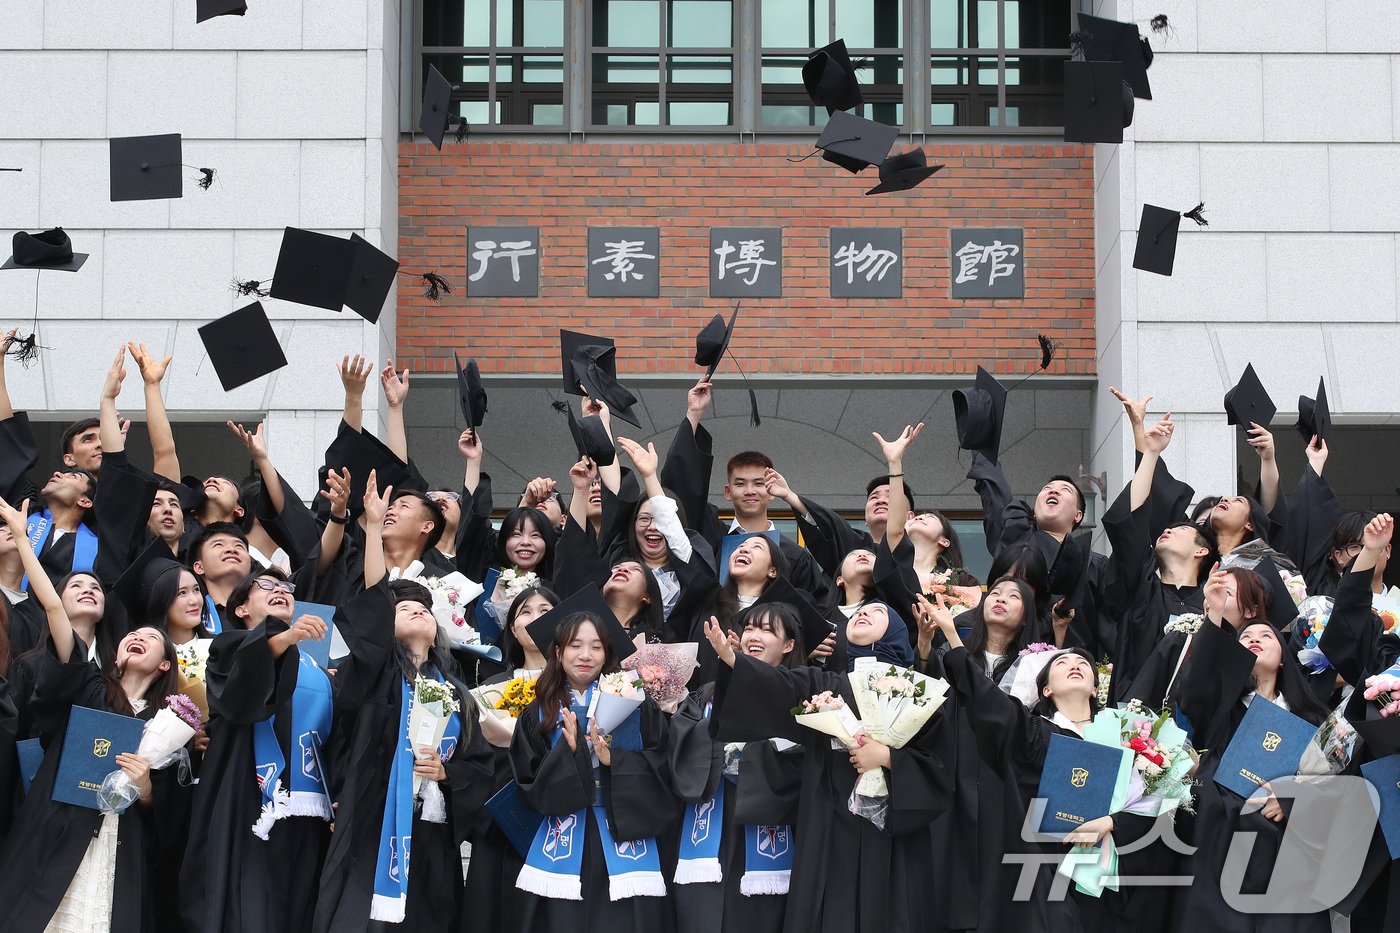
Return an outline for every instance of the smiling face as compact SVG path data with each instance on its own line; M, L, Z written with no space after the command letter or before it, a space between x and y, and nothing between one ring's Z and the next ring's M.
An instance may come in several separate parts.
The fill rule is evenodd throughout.
M1254 623L1244 627L1238 637L1239 643L1257 656L1253 669L1255 676L1276 676L1282 664L1282 646L1275 631L1271 625L1264 623Z
M601 480L596 477L591 480L588 490L587 518L591 524L601 521L602 511L602 487Z
M1048 667L1048 679L1042 695L1048 698L1065 698L1092 696L1096 691L1096 672L1093 665L1085 658L1074 652L1063 652L1051 660Z
M876 643L886 634L890 623L888 609L883 603L868 603L856 611L847 624L846 631L847 640L850 644L858 646L868 646Z
M67 581L60 595L63 608L71 620L96 621L102 617L105 607L105 594L97 579L83 572L71 576Z
M147 526L148 532L166 542L179 540L183 536L185 529L184 517L179 499L174 493L167 490L158 490L154 497Z
M794 640L783 631L781 621L772 614L759 611L751 611L746 617L743 631L740 637L740 651L771 666L780 666L785 657L793 651L795 646Z
M1250 504L1248 498L1243 496L1221 497L1211 511L1209 522L1219 535L1234 536L1252 531L1250 516Z
M252 562L245 542L230 534L214 534L205 541L200 550L200 559L195 561L192 566L196 573L206 578L228 579L232 577L246 577L252 570Z
M504 547L505 556L512 565L522 570L532 570L540 564L546 553L546 541L532 522L521 519L508 533Z
M517 642L528 651L532 649L539 651L528 631L528 626L533 622L554 608L551 602L541 594L536 593L528 598L520 605L512 622L512 632Z
M993 586L982 601L981 606L985 623L990 627L996 627L1016 631L1023 625L1026 609L1021 589L1011 580L1001 580Z
M645 605L650 602L647 592L646 575L650 572L635 561L625 561L614 565L610 574L602 589L605 598L611 598L633 605Z
M857 585L868 590L873 584L873 571L875 560L875 554L869 550L858 549L849 553L842 562L839 570L837 584L845 589Z
M191 631L201 627L204 598L196 577L191 571L181 569L179 573L179 583L174 600L167 609L165 618L168 631Z
M295 611L294 585L273 575L260 576L254 580L244 604L235 608L235 614L247 628L251 628L272 617L290 625Z
M576 690L583 690L600 675L605 659L605 650L601 635L592 620L585 620L579 624L570 640L557 649L563 671L571 687Z
M644 559L654 562L664 561L669 555L668 547L664 536L656 525L650 501L645 501L639 506L634 526L638 547Z
M127 634L117 645L115 669L125 674L144 675L153 675L169 670L171 665L165 654L165 635L156 629L151 627L142 627Z
M725 499L732 503L736 516L741 519L758 519L766 515L768 504L771 498L764 480L765 468L757 465L742 465L734 467L724 487Z
M237 518L244 514L244 508L239 504L240 496L239 487L230 478L219 476L212 476L204 481L202 489L209 503L208 507L212 512Z
M1073 529L1084 516L1078 505L1078 491L1072 484L1064 480L1052 480L1047 482L1038 495L1034 507L1034 515L1038 527L1042 530L1052 532L1067 532Z
M777 573L774 567L771 552L772 543L766 538L761 536L751 536L742 542L731 555L729 563L729 575L740 582L756 583L768 578L776 577Z
M413 600L403 600L395 604L394 629L396 640L406 644L432 643L436 638L438 629L436 620L428 606Z

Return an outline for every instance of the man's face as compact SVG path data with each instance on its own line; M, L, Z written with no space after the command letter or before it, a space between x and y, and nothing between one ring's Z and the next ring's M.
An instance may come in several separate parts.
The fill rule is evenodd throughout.
M89 480L86 474L75 471L55 471L42 488L41 494L47 502L69 507L76 506L87 508L91 506L89 495Z
M767 506L771 498L764 480L765 469L761 466L738 466L730 474L724 488L724 493L727 500L733 504L735 514L741 518L757 518L766 514Z
M386 510L382 528L382 535L387 540L410 541L415 539L420 535L426 535L431 532L432 518L427 507L414 496L405 495L393 501Z
M1036 499L1034 513L1037 524L1042 530L1068 532L1084 517L1077 504L1078 498L1077 490L1068 482L1061 480L1050 480L1042 489Z
M872 489L868 496L865 506L865 520L867 527L872 529L883 528L887 523L890 488L889 484L883 484Z
M159 490L153 500L147 527L151 534L165 541L177 540L183 536L185 528L184 518L179 499L174 493L166 490Z
M215 534L203 543L200 553L200 559L195 562L192 569L202 577L216 576L221 578L244 577L251 572L252 564L246 544L236 536L225 534Z
M71 452L64 454L63 459L65 466L96 472L100 466L103 454L101 447L99 429L94 426L74 436L71 441Z

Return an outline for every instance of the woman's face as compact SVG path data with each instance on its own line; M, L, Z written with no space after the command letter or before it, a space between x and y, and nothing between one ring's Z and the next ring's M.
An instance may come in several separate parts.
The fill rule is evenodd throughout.
M165 636L158 630L151 627L142 627L127 634L118 644L116 655L116 667L120 672L141 675L156 674L169 669L170 665L165 657L164 650Z
M527 650L538 650L528 631L528 625L554 608L547 598L537 593L527 598L519 607L512 623L512 632L518 643Z
M740 637L740 651L771 666L779 666L786 655L794 649L794 641L782 631L780 622L767 616L749 618Z
M1096 672L1093 665L1086 659L1076 653L1065 652L1050 661L1047 684L1044 690L1044 696L1052 698L1065 698L1077 696L1089 696L1096 692Z
M648 571L635 561L624 561L614 566L610 575L603 587L604 597L612 596L634 605L643 605L648 602L646 578Z
M651 504L648 500L640 505L635 521L635 532L640 552L646 560L658 562L667 559L669 552L665 538L655 523Z
M394 628L396 640L406 644L425 640L429 642L435 641L437 633L437 622L429 607L412 600L399 601L395 606Z
M1241 495L1240 496L1222 497L1210 512L1210 524L1218 534L1235 535L1250 530L1250 511L1249 500Z
M61 602L64 610L71 619L81 619L87 621L96 621L102 617L105 607L105 594L101 586L95 578L86 574L76 574L68 580L61 595Z
M1266 623L1254 623L1244 627L1238 638L1240 644L1256 655L1254 670L1256 677L1260 674L1276 676L1282 664L1282 646L1273 627Z
M522 570L534 570L542 561L546 552L546 541L532 522L521 520L509 533L505 546L506 558L512 565Z
M579 626L571 640L559 649L561 665L570 684L576 689L582 689L595 680L601 672L605 656L603 641L594 623L586 620Z
M729 575L743 582L762 582L765 578L776 577L776 572L772 564L771 543L767 538L760 536L752 536L743 541L731 555L729 566Z
M840 567L838 578L838 583L844 587L858 585L863 588L870 588L873 584L873 569L875 561L875 554L869 550L859 549L852 552L845 557Z
M1004 580L992 587L982 603L984 621L990 626L1019 630L1024 622L1025 608L1021 591L1013 582Z
M295 609L294 588L292 583L270 576L261 576L255 579L250 589L248 598L244 606L235 611L244 621L244 626L250 628L260 624L268 618L274 618L288 624L292 621Z
M202 624L202 614L204 606L204 598L194 574L187 570L180 570L179 575L179 585L174 599L167 609L166 616L167 629L171 631L188 631L196 629Z
M856 611L846 625L847 640L851 645L868 646L877 643L886 633L890 623L888 609L884 604L871 602Z
M940 550L949 546L942 523L938 517L930 512L924 512L916 515L910 515L905 522L905 532L917 543L934 546Z

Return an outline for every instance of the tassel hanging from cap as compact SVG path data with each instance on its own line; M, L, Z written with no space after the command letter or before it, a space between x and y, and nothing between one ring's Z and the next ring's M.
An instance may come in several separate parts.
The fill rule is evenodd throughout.
M422 273L421 279L425 286L424 297L435 302L440 302L443 294L452 294L452 288L449 283L434 271Z
M463 119L458 122L454 136L454 142L459 145L467 142L470 132L470 124L467 120Z
M1155 33L1166 33L1170 35L1172 31L1167 14L1162 13L1154 16L1150 19L1149 23L1151 30Z
M37 344L37 336L35 332L31 332L28 336L22 337L15 336L7 340L4 351L5 355L15 358L27 369L37 361L40 349L48 349Z
M1071 51L1071 57L1073 61L1086 61L1088 44L1093 38L1093 34L1085 30L1077 30L1069 35L1069 43Z
M1199 226L1208 226L1209 222L1203 215L1205 204L1202 202L1189 211L1183 213L1183 217L1193 220Z
M264 286L264 282L257 280L234 280L231 284L230 288L242 297L252 297L265 298L270 296L270 289Z
M209 190L215 180L216 172L215 168L203 167L196 169L201 173L201 177L197 182L197 186L202 190Z
M727 354L734 363L745 383L748 393L750 404L750 420L751 426L756 427L761 426L762 422L759 412L756 394L747 381L747 377L737 359L731 350L727 350Z

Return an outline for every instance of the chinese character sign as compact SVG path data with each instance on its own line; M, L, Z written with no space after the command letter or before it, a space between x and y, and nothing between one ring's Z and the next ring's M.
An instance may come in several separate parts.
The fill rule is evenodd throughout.
M983 228L979 229L955 229L950 231L951 243L950 271L951 275L951 298L1020 298L1024 296L1025 279L1023 229Z
M710 228L710 297L781 297L782 271L782 228Z
M653 227L590 227L588 231L587 266L588 296L593 297L655 297L659 296L660 248L659 228Z
M539 262L540 258L538 227L469 227L468 231L467 294L471 297L534 297L538 295Z
M902 293L902 231L870 228L830 228L830 296L835 297L898 298Z

